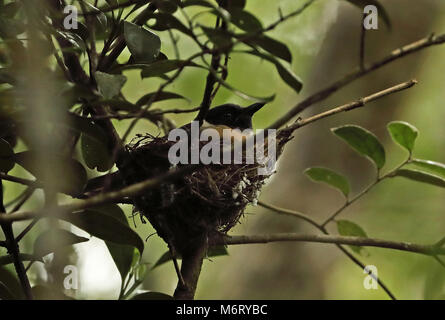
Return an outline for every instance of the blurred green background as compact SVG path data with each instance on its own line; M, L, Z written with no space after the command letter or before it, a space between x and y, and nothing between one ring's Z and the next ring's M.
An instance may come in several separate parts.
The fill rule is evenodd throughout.
M308 166L324 166L338 171L350 179L353 193L359 192L370 182L373 174L372 163L357 155L330 133L330 128L345 124L358 124L372 131L384 142L388 160L385 169L390 169L406 156L405 151L393 144L386 130L386 123L395 120L408 121L419 129L420 135L416 143L415 157L445 162L445 131L443 123L445 116L445 46L425 50L398 61L353 83L305 112L305 116L351 101L401 82L416 78L420 83L412 89L384 98L365 107L324 120L298 130L278 163L277 172L263 189L260 200L274 205L299 211L321 221L342 204L341 195L336 191L309 181L302 173ZM197 292L197 299L388 299L383 290L365 290L363 284L365 274L334 246L325 244L277 243L264 245L229 246L229 255L205 261ZM278 27L271 34L288 45L293 55L292 70L304 80L304 90L298 95L283 83L271 65L256 58L233 54L229 62L229 83L245 92L259 96L276 95L276 99L260 111L254 119L254 128L264 128L305 97L343 76L358 66L361 11L342 0L319 0L301 15ZM364 228L370 237L431 244L445 234L445 195L443 189L400 179L390 179L377 187L342 214L342 218L354 221ZM399 299L439 299L445 297L445 271L431 257L370 247L360 259L367 265L378 267L378 274ZM381 0L391 18L393 26L391 31L381 22L378 30L367 32L366 61L372 62L386 55L394 49L435 32L445 32L445 3L440 0ZM119 291L120 276L102 240L93 238L89 242L76 245L71 255L72 261L80 266L80 289L73 294L78 298L95 299L116 299ZM255 234L279 232L317 232L310 226L297 220L275 214L260 207L248 207L240 224L232 230L231 234ZM190 103L176 100L157 103L158 108L191 108L200 104L207 72L189 67L169 89L190 98ZM302 5L303 0L257 1L249 0L246 8L262 19L264 26L278 19L278 6L285 13ZM177 282L173 266L169 263L148 272L142 288L172 294ZM134 102L145 93L156 90L157 80L140 78L138 72L126 71L128 79L123 92L129 101ZM143 261L151 267L167 249L161 239L154 235L147 240ZM245 105L249 104L222 87L213 105L229 102ZM190 41L181 37L179 44L181 57L186 57L197 50ZM6 202L16 197L24 188L5 181ZM144 132L157 133L157 128L145 121L140 121L130 136ZM41 264L37 263L31 268L31 281L38 282L47 276ZM160 32L163 51L170 57L174 56L168 32ZM144 240L155 231L135 218L136 229ZM187 124L196 114L171 116L178 125ZM24 209L34 207L42 202L42 194L38 193ZM28 235L22 244L23 252L32 247L33 235ZM130 121L115 121L121 135ZM17 166L10 174L26 176L25 172ZM125 62L129 55L126 51L119 59ZM26 223L16 223L17 230L23 229ZM201 19L211 21L214 17L206 15ZM130 216L132 207L123 206ZM331 225L329 231L337 232Z

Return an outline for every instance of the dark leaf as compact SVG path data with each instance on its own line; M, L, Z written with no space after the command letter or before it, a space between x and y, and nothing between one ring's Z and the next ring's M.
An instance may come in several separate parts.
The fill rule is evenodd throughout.
M151 100L149 99L153 99L152 102L161 101L172 99L183 99L188 100L187 98L183 96L173 92L165 92L163 91L159 93L155 92L153 92L149 93L141 97L136 103L137 106L142 106L146 104ZM156 98L151 98L155 95L156 93Z
M124 75L114 75L101 72L95 72L95 76L97 83L99 91L105 99L109 99L113 98L119 94L127 79Z
M137 233L128 226L117 219L107 214L105 214L96 210L86 210L81 212L69 213L63 216L62 219L69 222L94 236L106 241L107 241L122 245L127 245L135 247L142 253L144 248L144 243Z
M36 177L44 185L48 183L59 191L75 196L81 194L87 182L87 174L85 168L76 160L61 155L49 154L42 155L37 152L31 151L27 151L15 154L15 159L17 163Z
M234 8L230 10L230 21L239 28L247 32L258 32L262 30L263 28L261 21L258 20L254 15L247 11L243 10L239 8Z
M15 165L14 156L14 151L6 140L0 138L0 172L6 173L11 170L14 166Z
M271 55L262 53L258 51L241 51L253 55L254 55L266 60L274 64L276 68L278 73L282 79L284 81L292 88L298 93L302 90L303 84L300 78L296 75L295 75L291 69L287 67L282 65L278 59Z
M201 26L201 28L210 41L214 44L217 49L227 51L231 48L232 44L232 36L229 32L222 29L216 29L210 28L203 26Z
M193 34L190 29L186 27L183 23L174 16L170 14L164 13L155 13L150 16L150 18L156 19L154 24L150 23L148 24L149 28L154 30L161 31L175 29L189 36Z
M155 34L150 31L136 25L132 23L125 21L124 24L124 34L127 45L132 55L136 62L141 62L150 63L156 60L158 56L160 51L161 43L160 38Z
M413 150L415 141L418 135L418 129L406 122L400 121L393 121L388 124L388 130L393 140L398 144L404 148L411 153Z
M12 295L14 299L19 299L23 297L23 295L20 283L16 276L6 268L4 266L0 266L0 281L8 290L9 291L3 294L5 294L9 296L8 293Z
M287 46L283 43L277 40L264 35L261 35L254 38L250 38L244 42L254 47L257 46L270 53L274 56L282 59L290 63L292 62L292 55L290 51ZM239 38L245 37L245 35L240 35Z
M333 133L342 139L351 147L360 154L368 158L375 163L378 169L380 169L384 166L385 162L385 151L382 145L379 141L375 135L363 128L355 125L347 125L340 127L331 129Z
M73 245L79 243L85 242L89 240L88 238L78 236L74 234L69 231L62 229L50 229L43 232L38 236L34 242L33 253L34 257L44 257L50 253L55 252L65 247Z
M343 176L329 169L319 167L307 168L304 173L310 177L313 181L326 183L327 184L343 193L347 197L349 193L350 189L348 180Z

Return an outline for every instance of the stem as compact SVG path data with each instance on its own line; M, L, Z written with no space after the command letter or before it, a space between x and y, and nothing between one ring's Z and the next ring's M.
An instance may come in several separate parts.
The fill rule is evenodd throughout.
M12 222L4 222L0 224L4 233L6 240L5 244L7 249L13 260L14 266L17 274L24 294L27 300L32 300L33 298L30 284L25 270L24 265L20 258L20 252L18 243L15 239L12 226ZM0 179L0 215L7 215L3 204L3 185Z

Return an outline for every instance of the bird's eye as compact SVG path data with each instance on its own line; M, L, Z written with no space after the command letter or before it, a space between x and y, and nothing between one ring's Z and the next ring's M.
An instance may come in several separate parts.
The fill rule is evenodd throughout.
M228 113L224 114L224 119L227 120L231 120L232 118L233 117L231 113Z

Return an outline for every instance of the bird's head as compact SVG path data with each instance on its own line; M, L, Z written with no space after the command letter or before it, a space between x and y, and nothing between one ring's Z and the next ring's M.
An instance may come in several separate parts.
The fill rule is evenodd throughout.
M253 115L265 105L265 103L256 103L244 108L234 104L224 104L213 108L209 110L205 118L205 121L212 125L224 125L229 127L233 129L238 129L242 130L247 129L252 129L252 119Z

